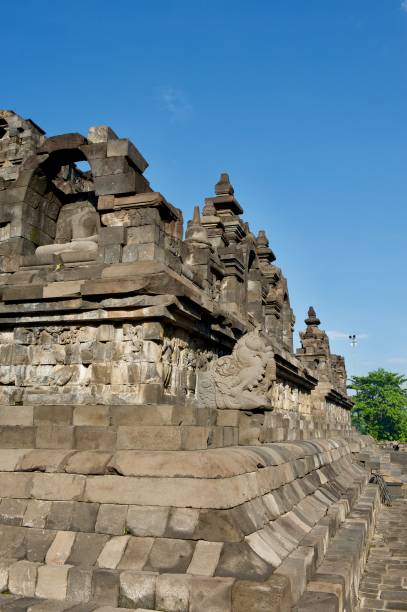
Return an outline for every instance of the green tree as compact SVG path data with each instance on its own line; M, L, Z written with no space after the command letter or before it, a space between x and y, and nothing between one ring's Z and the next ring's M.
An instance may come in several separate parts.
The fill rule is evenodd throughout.
M404 386L407 381L406 376L381 369L369 373L365 376L355 376L351 378L351 383L348 388L355 390L354 405L352 412L352 423L363 433L368 434L378 440L392 440L407 441L407 390Z

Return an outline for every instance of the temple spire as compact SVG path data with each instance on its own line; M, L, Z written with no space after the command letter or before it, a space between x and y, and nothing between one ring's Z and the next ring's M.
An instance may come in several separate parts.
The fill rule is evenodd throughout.
M216 184L215 187L215 191L216 195L233 195L234 193L234 189L231 183L230 182L229 175L226 173L222 173L219 180Z
M269 241L266 232L263 230L259 230L257 237L255 240L256 244L256 250L260 260L266 262L270 264L275 261L276 257L269 245Z
M199 206L194 206L193 218L188 223L186 233L186 240L190 242L196 242L200 243L209 244L207 232L205 227L201 224Z
M256 240L256 242L258 246L269 247L269 241L267 236L265 230L259 230Z
M319 326L320 324L320 320L317 316L315 310L311 305L308 310L308 316L304 321L307 326Z

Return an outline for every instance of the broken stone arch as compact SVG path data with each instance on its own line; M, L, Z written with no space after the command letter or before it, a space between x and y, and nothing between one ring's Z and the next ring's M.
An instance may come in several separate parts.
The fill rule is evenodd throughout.
M23 237L32 244L32 249L53 242L56 236L56 223L62 207L66 204L82 198L96 206L97 200L94 190L93 182L92 159L77 147L55 149L48 153L42 153L32 157L23 165L18 182L25 183L22 189L21 216ZM87 161L91 169L91 175L83 172L75 165L79 161ZM47 146L48 140L43 146Z
M21 167L15 188L8 196L13 209L4 222L11 224L9 236L15 236L19 242L18 252L23 255L32 254L38 246L51 244L55 239L58 214L64 205L82 198L90 203L97 209L98 196L138 191L149 191L149 184L141 175L147 164L135 148L129 152L127 139L119 139L110 132L104 141L92 142L80 134L74 133L49 138L39 147L36 154L28 157ZM75 165L79 162L86 162L90 168L90 172L84 172ZM129 155L135 160L131 162Z

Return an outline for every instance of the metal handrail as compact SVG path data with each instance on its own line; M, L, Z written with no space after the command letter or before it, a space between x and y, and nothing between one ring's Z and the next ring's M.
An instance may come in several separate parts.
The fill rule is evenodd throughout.
M377 484L379 487L381 501L387 506L391 506L392 504L391 498L388 487L384 479L382 474L371 469L371 475L369 481L370 483Z

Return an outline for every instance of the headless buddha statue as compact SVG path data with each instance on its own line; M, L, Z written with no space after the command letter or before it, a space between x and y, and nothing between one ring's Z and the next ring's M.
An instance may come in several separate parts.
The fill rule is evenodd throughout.
M85 201L66 204L62 207L59 214L56 226L56 235L54 244L40 246L36 249L35 253L38 259L43 263L52 263L59 260L65 262L73 262L93 259L96 257L98 249L98 237L100 226L100 220L99 215L90 202Z

